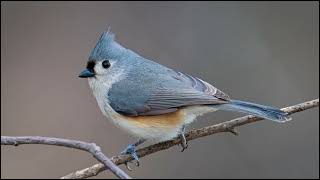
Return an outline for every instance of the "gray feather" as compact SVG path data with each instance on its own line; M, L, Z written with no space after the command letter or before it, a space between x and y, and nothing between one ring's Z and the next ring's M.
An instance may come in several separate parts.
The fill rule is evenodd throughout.
M114 84L113 85L108 94L110 104L113 109L119 113L127 116L150 115L158 115L176 111L178 108L192 105L219 104L225 103L229 101L229 96L206 82L202 80L180 72L178 72L156 63L143 58L137 55L131 62L126 78Z

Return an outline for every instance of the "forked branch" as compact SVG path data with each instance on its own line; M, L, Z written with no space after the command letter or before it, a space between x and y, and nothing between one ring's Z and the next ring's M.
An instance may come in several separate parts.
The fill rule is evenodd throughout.
M222 132L230 132L238 136L238 133L235 129L236 127L255 122L259 121L264 119L253 116L249 115L250 116L245 116L214 125L194 130L191 131L185 134L186 138L188 141L202 137ZM180 138L174 138L174 139L156 144L137 150L137 154L140 158L156 152L164 150L174 146L180 144L181 142ZM94 176L107 169L101 164L96 164L92 166L75 172L74 172L62 177L64 179L81 179L90 177ZM316 99L299 104L287 107L282 109L282 110L291 114L295 113L309 109L319 106L319 99ZM131 161L132 157L128 155L118 155L120 156L115 156L110 159L117 165L125 164Z
M12 145L17 146L21 144L40 144L49 145L62 146L70 148L73 148L89 152L90 153L99 161L103 164L100 165L108 167L116 176L122 179L131 179L131 177L129 176L122 170L111 161L108 157L103 154L99 146L98 146L94 143L89 143L81 141L67 139L55 138L51 137L31 136L22 136L18 137L8 136L1 136L1 145Z
M132 157L128 155L121 155L112 157L111 160L102 153L100 147L93 143L88 143L80 141L48 137L31 136L15 137L1 136L1 145L14 145L16 146L22 144L43 144L50 145L61 146L78 149L91 153L97 160L101 162L85 169L79 170L62 177L66 179L81 179L90 177L95 176L106 169L110 169L114 174L120 178L130 178L127 174L120 169L117 165L125 164L131 161ZM194 130L192 130L185 135L188 141L202 137L222 132L229 132L235 135L238 135L238 133L235 129L236 127L255 122L259 121L264 119L253 116L249 115L250 116L245 116L214 125ZM174 138L174 139L156 144L137 150L137 154L140 158L156 152L170 148L181 143L180 138ZM319 106L319 99L315 99L307 102L284 108L282 110L291 114L310 109Z

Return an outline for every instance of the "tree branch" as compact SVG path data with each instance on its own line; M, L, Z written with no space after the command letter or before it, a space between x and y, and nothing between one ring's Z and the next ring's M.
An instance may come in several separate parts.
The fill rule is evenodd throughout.
M186 134L186 138L188 141L202 137L222 132L230 132L236 135L239 134L235 131L235 127L241 126L247 124L259 121L264 119L253 116L249 115L250 116L245 116L214 125L194 130L192 130ZM153 153L167 149L176 145L180 144L181 142L180 138L174 138L174 139L156 144L137 150L137 154L140 158ZM106 169L103 164L96 164L92 166L75 172L74 172L62 177L62 179L81 179L90 177L95 176ZM288 107L282 109L282 110L291 114L295 113L319 106L319 98L314 100L308 101L303 103ZM110 159L117 165L124 164L131 161L132 157L128 155L118 155L120 156L115 156Z
M48 137L32 136L23 136L17 137L5 136L1 136L1 145L12 145L17 146L21 144L42 144L49 145L62 146L70 148L73 148L89 152L90 153L99 161L102 163L101 166L106 167L112 171L116 176L122 179L131 179L131 177L129 176L122 170L116 165L107 157L102 153L101 148L94 143L88 143L81 141L66 139Z

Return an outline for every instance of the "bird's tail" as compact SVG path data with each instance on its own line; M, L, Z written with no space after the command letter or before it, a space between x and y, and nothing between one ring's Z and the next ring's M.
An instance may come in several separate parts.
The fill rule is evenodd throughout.
M291 116L290 118L287 113L277 108L272 107L253 103L236 100L231 100L230 103L229 103L218 105L218 109L221 110L232 111L244 113L249 114L263 118L274 121L283 123L284 122L291 120Z

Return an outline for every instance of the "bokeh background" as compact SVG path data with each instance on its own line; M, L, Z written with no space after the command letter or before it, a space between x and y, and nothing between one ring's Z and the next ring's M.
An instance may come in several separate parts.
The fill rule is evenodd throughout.
M101 33L110 26L120 44L146 57L177 70L200 77L229 94L232 98L281 107L295 104L319 97L319 2L313 2L5 2L1 1L1 135L33 135L50 136L75 139L97 143L108 156L115 155L135 139L119 129L105 119L99 109L86 80L77 77L79 72L85 67L89 52L94 46ZM293 114L293 121L283 124L263 121L238 128L240 136L234 136L230 133L223 133L191 141L187 150L182 154L178 146L141 159L141 166L128 174L136 178L319 178L319 108ZM1 146L1 178L57 178L79 169L85 168L96 163L95 159L87 153L65 148L40 145L23 145L18 147ZM189 128L197 128L228 120L242 114L226 112L217 112L203 117ZM110 172L104 172L94 178L114 178Z

